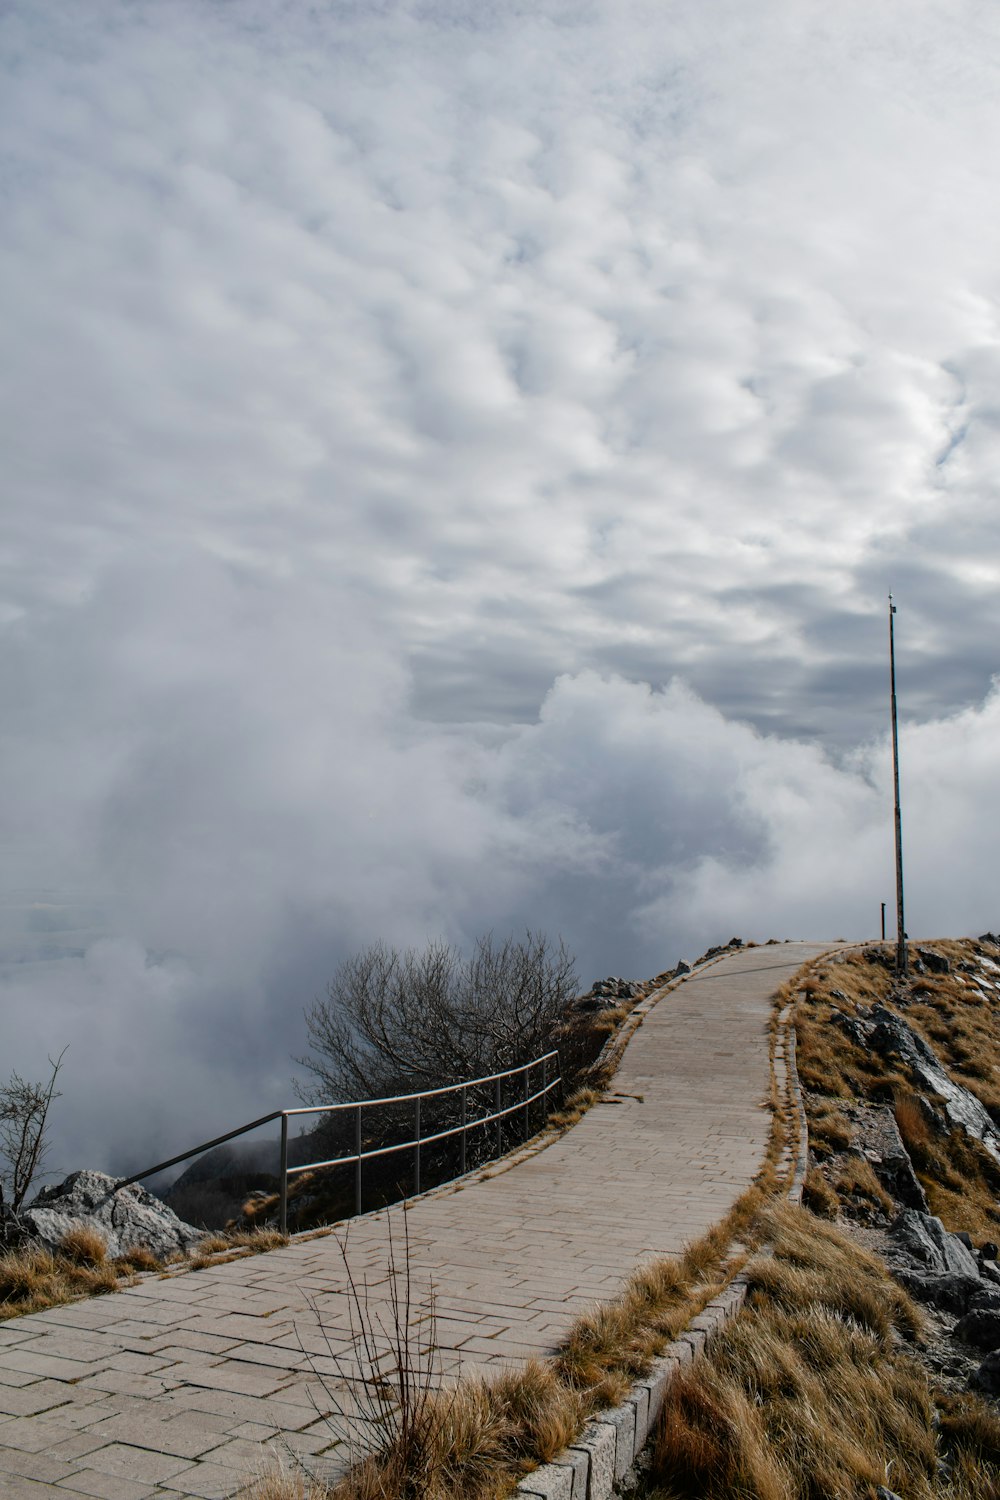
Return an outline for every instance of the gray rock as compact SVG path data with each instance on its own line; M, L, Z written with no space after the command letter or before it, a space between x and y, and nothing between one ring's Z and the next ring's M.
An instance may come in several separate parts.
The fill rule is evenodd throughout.
M899 1057L927 1091L940 1096L944 1102L944 1111L951 1126L965 1129L967 1133L979 1141L1000 1166L1000 1134L984 1107L971 1092L953 1081L938 1060L932 1048L902 1018L884 1006L878 1005L871 1009L872 1026L868 1034L868 1044L881 1055Z
M138 1183L118 1188L114 1178L96 1171L82 1170L73 1173L62 1183L42 1190L20 1216L29 1235L52 1249L56 1249L66 1233L82 1224L97 1229L106 1237L109 1256L114 1257L133 1247L146 1246L160 1259L192 1249L204 1236L204 1232L180 1220L174 1212Z
M877 1500L901 1500L901 1498L897 1493L890 1490L884 1486L878 1486L876 1493Z
M1000 1391L1000 1351L994 1351L988 1354L972 1377L970 1383L988 1395L997 1395Z
M902 1140L892 1110L887 1107L872 1110L872 1118L880 1149L878 1153L865 1153L873 1163L880 1182L898 1203L927 1215L928 1207L924 1191L916 1175L908 1152Z
M957 1337L981 1350L992 1351L1000 1348L1000 1311L983 1308L972 1308L957 1323L954 1331Z
M950 972L951 965L948 959L927 948L917 947L916 952L928 972L936 974L946 974Z
M966 1313L981 1290L981 1284L977 1278L953 1274L937 1274L915 1270L910 1267L892 1267L893 1276L911 1295L944 1311L957 1315Z
M992 1242L984 1242L979 1252L981 1259L996 1261L998 1254L998 1247L996 1243Z
M970 1309L988 1310L1000 1312L1000 1287L987 1285L981 1287L971 1300Z
M641 987L638 983L610 975L607 979L595 981L592 987L592 993L594 997L610 998L618 1000L634 998L640 991Z
M949 1233L938 1217L907 1208L888 1227L895 1246L915 1266L936 1275L948 1274L964 1276L979 1281L979 1268L975 1257L958 1235Z

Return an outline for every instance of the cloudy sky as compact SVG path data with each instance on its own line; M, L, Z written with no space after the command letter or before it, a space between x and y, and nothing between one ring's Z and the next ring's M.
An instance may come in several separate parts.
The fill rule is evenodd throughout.
M288 1101L304 1009L345 954L378 937L402 944L536 926L564 935L582 975L647 975L728 936L867 936L893 892L887 733L886 593L896 594L910 932L967 932L1000 925L995 876L1000 415L1000 10L979 0L913 0L906 6L806 0L325 0L8 0L0 6L0 432L2 436L0 1068L35 1075L67 1044L56 1164L125 1167Z

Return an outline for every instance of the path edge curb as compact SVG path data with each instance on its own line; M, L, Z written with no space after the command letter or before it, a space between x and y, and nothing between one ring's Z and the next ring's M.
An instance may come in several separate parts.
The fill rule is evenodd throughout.
M712 1336L742 1309L748 1293L749 1278L745 1269L738 1272L719 1295L713 1298L654 1362L649 1374L634 1384L624 1402L595 1416L575 1442L520 1481L513 1494L526 1500L610 1500L642 1451L660 1413L670 1384L681 1369L701 1353ZM796 1037L792 1016L795 1000L784 1006L778 1017L778 1043L782 1044L788 1101L797 1126L797 1141L791 1177L786 1193L789 1202L800 1204L808 1163L808 1127L796 1062ZM776 1042L775 1063L779 1061Z

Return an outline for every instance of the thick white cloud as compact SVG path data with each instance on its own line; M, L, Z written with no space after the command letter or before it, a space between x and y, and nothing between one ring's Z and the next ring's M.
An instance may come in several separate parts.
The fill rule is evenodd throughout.
M0 1053L28 1072L69 1039L65 1135L98 1157L126 1132L136 1155L173 1133L187 1104L205 1129L281 1098L303 1006L347 948L381 934L403 943L531 921L562 928L586 970L645 972L720 936L871 931L892 879L885 765L885 593L898 594L902 699L915 930L989 925L988 772L997 635L998 215L993 144L1000 128L1000 17L980 0L916 0L905 18L850 0L833 13L790 1L475 5L456 0L326 7L192 0L160 7L30 0L0 16L0 283L4 541L0 562L5 970ZM119 1100L101 1124L94 1093Z

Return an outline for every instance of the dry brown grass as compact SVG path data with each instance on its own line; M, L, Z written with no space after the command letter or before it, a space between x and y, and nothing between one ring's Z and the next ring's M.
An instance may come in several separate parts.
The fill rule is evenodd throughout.
M134 1245L127 1248L122 1254L115 1258L114 1264L123 1274L138 1273L147 1273L162 1270L164 1264L146 1245Z
M82 1223L67 1232L55 1254L37 1246L29 1246L0 1255L0 1321L86 1297L112 1292L134 1281L136 1274L165 1271L164 1263L145 1246L133 1246L113 1259L109 1258L106 1238L100 1231ZM260 1253L288 1243L288 1237L274 1230L251 1230L223 1236L209 1236L191 1258L180 1257L170 1264L169 1271L201 1268L246 1255Z
M831 1186L823 1174L815 1169L811 1169L807 1174L803 1188L803 1204L820 1218L836 1219L840 1203L838 1194Z
M751 1293L747 1308L713 1340L709 1356L701 1359L670 1388L654 1446L653 1469L657 1495L674 1500L793 1500L817 1496L872 1497L880 1484L898 1491L908 1499L988 1500L1000 1494L1000 1421L983 1403L972 1397L941 1400L940 1438L935 1442L933 1401L922 1369L904 1347L920 1329L919 1314L877 1261L804 1211L783 1206L767 1213L775 1257L750 1263ZM950 1481L938 1466L938 1443L951 1470Z
M251 1227L209 1234L199 1242L191 1256L184 1264L192 1269L201 1269L251 1255L260 1254L290 1244L290 1237L277 1229L268 1227Z
M80 1224L66 1232L60 1241L59 1253L78 1266L100 1267L108 1261L107 1239L100 1231L87 1225Z
M577 1123L582 1117L602 1096L601 1091L591 1087L577 1089L568 1099L560 1109L552 1112L548 1118L551 1125L559 1129L565 1129Z
M290 1471L275 1458L264 1464L246 1489L240 1490L241 1500L326 1500L328 1488L314 1481L300 1471Z
M53 1253L41 1247L33 1246L0 1255L0 1319L7 1319L59 1305L83 1296L97 1295L116 1290L123 1279L117 1268L106 1260L95 1265L72 1258L67 1254Z
M882 1187L870 1163L864 1158L848 1157L841 1165L834 1180L833 1186L841 1202L846 1198L853 1199L855 1206L869 1205L879 1209L885 1214L894 1216L896 1211L894 1200Z

